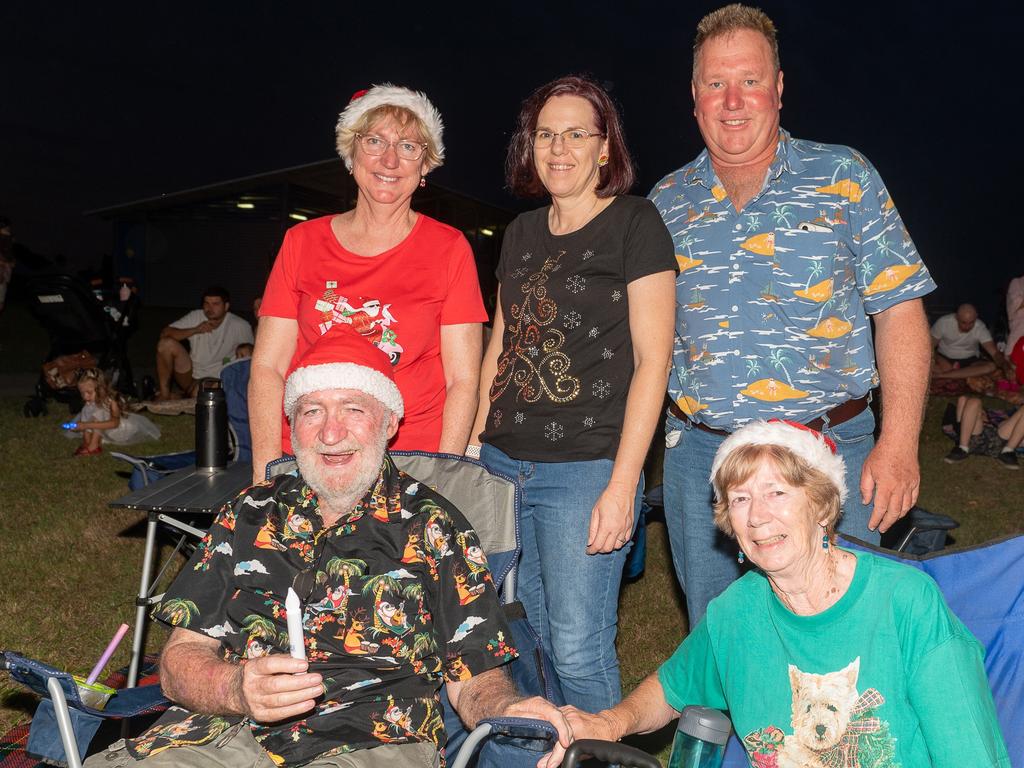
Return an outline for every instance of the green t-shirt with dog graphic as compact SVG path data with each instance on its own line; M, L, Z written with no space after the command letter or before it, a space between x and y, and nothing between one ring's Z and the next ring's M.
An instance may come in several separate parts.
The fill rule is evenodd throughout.
M668 703L677 710L693 704L727 710L755 768L782 768L786 766L840 766L844 768L905 768L983 766L1010 766L983 665L983 648L948 607L933 579L918 570L866 553L857 553L857 568L847 593L832 608L813 616L796 616L778 600L762 573L749 572L709 605L706 616L658 672Z

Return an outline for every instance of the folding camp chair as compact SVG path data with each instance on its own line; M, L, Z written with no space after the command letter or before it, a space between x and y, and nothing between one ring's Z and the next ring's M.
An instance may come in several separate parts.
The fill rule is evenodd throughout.
M43 697L33 717L26 753L49 762L65 763L71 768L80 768L91 740L105 718L119 720L157 712L166 708L168 702L157 683L117 691L102 710L89 706L82 701L78 687L71 674L10 651L0 651L0 669L4 669L17 681Z
M565 703L554 669L544 655L539 638L528 623L521 605L515 601L515 566L519 551L518 515L520 500L520 490L511 478L490 471L479 462L461 456L418 452L394 451L390 454L398 468L439 492L461 511L476 531L487 556L495 586L503 597L514 644L521 656L510 665L510 674L520 691L528 695L540 695L558 705ZM448 742L447 751L451 768L470 766L502 768L530 768L536 764L539 754L550 750L558 738L555 729L548 722L516 718L496 718L483 721L468 735L441 688ZM296 469L295 459L284 457L267 465L267 479Z
M251 370L251 358L246 358L229 363L221 370L221 386L224 392L228 419L228 453L230 461L250 462L252 455L252 442L248 419L248 386ZM195 463L196 451L190 450L159 455L142 457L111 450L109 455L132 465L132 471L129 481L129 489L133 491L145 486L177 470Z
M985 648L985 666L1001 728L1013 768L1024 768L1024 535L1015 535L965 549L916 556L879 549L851 537L841 537L843 545L896 560L925 572L937 582L949 606Z

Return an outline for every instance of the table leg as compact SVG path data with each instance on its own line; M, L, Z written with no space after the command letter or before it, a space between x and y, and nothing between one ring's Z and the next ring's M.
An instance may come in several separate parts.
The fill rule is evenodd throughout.
M156 554L156 541L158 513L150 511L147 518L147 527L143 562L141 571L139 591L136 601L136 615L131 657L127 683L127 687L135 687L137 683L141 661L144 655L145 639L147 624L147 614L150 603L149 596L150 583Z

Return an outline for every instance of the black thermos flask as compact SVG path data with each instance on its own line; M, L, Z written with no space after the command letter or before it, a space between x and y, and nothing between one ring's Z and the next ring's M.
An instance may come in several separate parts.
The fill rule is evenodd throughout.
M219 385L219 381L205 382L201 383L197 397L195 419L196 464L198 469L222 469L226 467L228 458L228 426L226 402L224 392Z

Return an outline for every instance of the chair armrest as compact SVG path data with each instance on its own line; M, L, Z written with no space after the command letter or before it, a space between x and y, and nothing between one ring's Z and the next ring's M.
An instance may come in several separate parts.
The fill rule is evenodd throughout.
M455 759L449 761L449 768L465 768L483 741L493 736L498 736L532 742L543 742L548 746L532 748L534 752L548 751L558 738L557 732L553 725L547 721L515 717L497 717L481 720L459 748Z
M636 768L661 768L661 764L657 759L638 749L619 742L585 739L572 742L563 759L562 768L574 768L584 756L591 756L603 762Z

